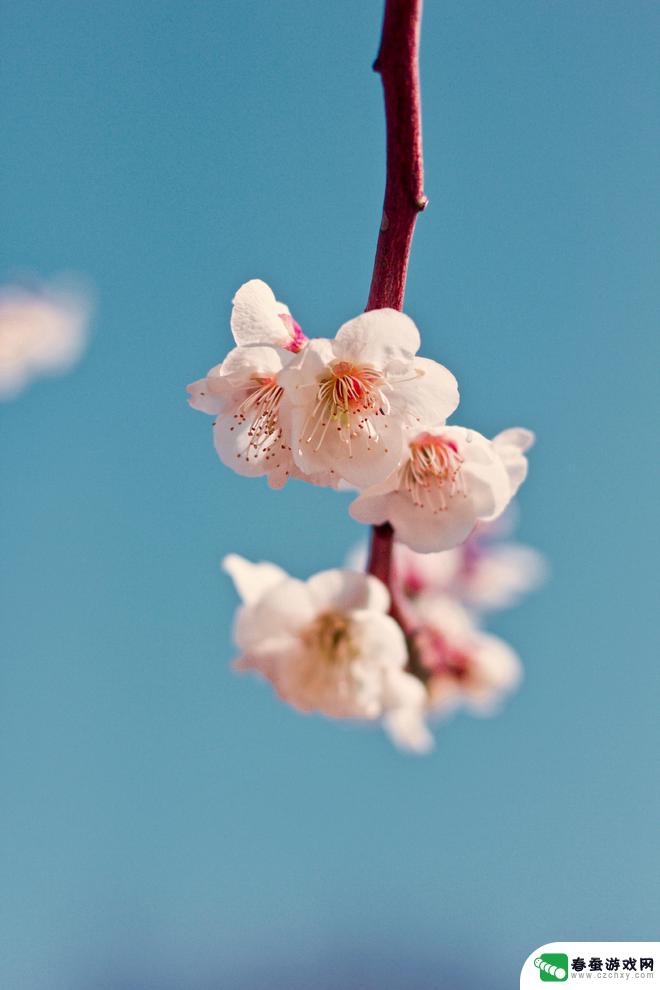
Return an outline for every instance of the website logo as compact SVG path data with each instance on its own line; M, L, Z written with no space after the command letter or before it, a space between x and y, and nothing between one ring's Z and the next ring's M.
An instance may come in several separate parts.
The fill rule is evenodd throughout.
M624 941L566 941L544 944L528 955L522 968L520 979L520 990L541 990L540 983L566 983L575 990L579 981L587 981L584 989L601 990L629 986L630 990L643 990L644 986L650 990L657 985L660 990L660 942Z
M543 953L534 960L534 964L539 971L541 981L546 982L565 982L568 978L568 955L561 953Z

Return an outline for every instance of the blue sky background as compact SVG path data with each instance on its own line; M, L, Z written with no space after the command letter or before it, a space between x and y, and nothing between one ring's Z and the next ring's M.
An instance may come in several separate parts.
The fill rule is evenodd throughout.
M337 564L362 532L347 516L348 497L293 484L278 494L223 469L212 449L209 419L188 409L183 389L228 350L230 296L250 276L267 279L310 334L329 334L365 305L380 214L384 174L384 126L379 80L370 70L380 32L381 2L117 0L3 0L0 17L2 276L80 271L94 280L98 297L92 344L80 368L69 377L41 382L0 411L2 573L0 986L20 990L176 990L512 988L527 954L543 942L565 938L654 938L658 906L658 644L652 628L651 583L657 571L652 372L660 316L659 6L650 0L429 1L425 14L422 59L427 210L415 236L406 307L422 330L424 351L457 372L463 396L457 420L490 434L515 423L535 428L539 439L521 501L521 537L549 555L554 578L546 590L492 624L522 653L527 679L502 716L492 722L460 717L440 731L436 755L421 762L398 755L381 735L299 716L276 703L266 687L230 672L233 593L217 562L228 551L277 561L299 576Z

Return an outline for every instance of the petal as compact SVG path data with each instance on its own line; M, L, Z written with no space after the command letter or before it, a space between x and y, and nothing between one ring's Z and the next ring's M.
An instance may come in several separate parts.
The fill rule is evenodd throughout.
M459 394L457 381L453 374L441 364L426 358L415 358L414 367L417 376L408 381L398 383L392 397L392 404L410 420L414 421L419 429L431 429L443 425L445 421L455 410L459 403Z
M403 313L393 309L378 309L364 313L344 324L339 330L335 339L335 350L338 357L343 360L368 363L379 369L383 369L392 364L409 365L420 346L419 333L413 321Z
M253 563L236 554L230 554L225 556L221 564L222 569L230 576L240 597L244 603L250 604L262 597L264 593L281 581L288 578L287 573L281 568L273 563L265 562Z
M509 477L511 488L511 496L515 494L527 476L528 464L524 452L530 448L536 439L531 431L521 428L511 428L499 434L494 438L493 443L495 449L501 458Z
M187 386L187 390L190 396L188 400L191 407L203 412L213 415L217 415L223 408L224 400L220 395L214 394L209 390L208 379L204 378L194 382Z
M461 543L469 536L477 520L471 500L458 495L451 499L449 509L433 513L413 503L406 493L395 491L388 494L371 496L365 493L351 504L349 512L358 521L374 525L389 521L395 530L397 539L419 553L426 553L449 549Z
M390 605L390 595L384 584L373 576L349 570L334 569L316 574L306 582L313 600L320 610L330 608L345 611L356 609L366 609L386 613Z
M442 431L442 435L455 441L464 460L462 470L466 484L468 496L472 503L476 520L492 520L498 517L508 505L512 494L509 476L497 452L493 443L476 431L457 426L447 426Z
M379 494L371 496L368 493L364 493L354 500L349 507L349 513L354 520L369 525L380 525L389 521L389 515L390 501L387 494Z
M316 611L305 583L292 578L286 578L273 585L254 603L242 607L237 614L234 629L234 638L240 649L247 654L265 640L272 637L279 638L286 636L295 637L302 627L313 620Z
M542 583L547 572L547 566L541 554L529 547L516 544L505 544L497 547L491 547L481 552L472 568L459 582L458 590L467 603L476 608L490 610L510 607L515 604L524 593L534 590Z
M297 406L315 405L316 389L319 378L335 358L332 342L323 338L318 338L310 341L300 355L292 358L280 374L279 381L287 392L288 401Z
M514 448L523 453L532 447L535 442L535 434L526 428L514 427L501 432L494 438L493 443L497 446L509 446Z
M408 653L406 641L400 626L391 616L369 610L356 610L351 613L351 620L360 649L360 661L379 667L402 669L407 661Z
M279 317L281 310L270 287L264 282L258 279L254 279L241 286L234 297L231 318L231 328L236 343L241 346L248 346L264 344L284 347L290 340L290 332L287 326Z
M284 441L278 439L266 446L255 447L252 420L239 421L229 412L218 416L213 426L213 436L216 452L224 464L243 477L260 477L266 475L272 476L272 487L282 487L290 475L293 463L290 449Z
M434 749L435 743L434 738L425 722L423 710L418 708L397 708L385 714L383 721L384 728L394 744L402 750L420 755L428 754Z
M325 424L310 423L310 408L306 406L294 407L291 420L291 444L294 461L305 475L329 471L334 478L363 489L388 478L399 463L403 450L404 439L400 421L397 417L380 415L372 418L378 429L378 439L370 438L365 428L357 428L349 446L332 422L325 431Z
M281 353L272 347L262 346L244 347L240 346L231 350L218 370L221 377L231 379L232 384L249 380L254 374L269 375L277 375L283 367L283 359Z

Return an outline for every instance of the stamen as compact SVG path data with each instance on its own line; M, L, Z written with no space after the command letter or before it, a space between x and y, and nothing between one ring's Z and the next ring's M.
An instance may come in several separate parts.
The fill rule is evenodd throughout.
M352 636L351 619L347 616L339 612L328 611L316 617L302 633L302 639L307 649L321 662L332 665L348 663L357 657L358 651Z
M410 456L401 473L401 486L407 490L414 504L422 508L428 509L435 514L447 510L450 499L456 494L467 495L465 481L461 469L464 460L459 453L456 443L447 437L424 433L410 444Z
M275 377L264 377L255 375L252 380L253 385L247 395L237 408L234 417L238 424L249 423L247 447L244 452L237 454L239 458L244 457L247 462L263 458L267 461L275 457L278 452L278 446L286 450L290 449L281 442L283 433L279 420L279 409L284 389L278 385Z
M338 432L340 440L348 445L350 457L352 440L359 436L358 430L364 431L369 442L376 444L381 439L374 420L375 416L388 416L391 409L386 393L391 386L383 373L368 365L358 365L339 360L331 366L317 384L316 403L303 428L303 434L307 443L315 443L315 452L320 449L332 424Z

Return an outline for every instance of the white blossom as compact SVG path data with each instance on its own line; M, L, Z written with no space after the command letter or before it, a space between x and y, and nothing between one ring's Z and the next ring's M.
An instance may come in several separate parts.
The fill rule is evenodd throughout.
M524 476L523 463L526 467L522 445L531 443L532 435L525 431L508 431L505 440L490 441L475 431L452 425L423 431L411 437L401 463L384 482L367 488L351 505L350 514L360 522L376 525L388 522L393 526L398 539L417 551L424 553L449 549L465 541L478 522L495 519L504 511Z
M372 576L339 570L323 571L306 581L294 580L272 564L253 564L236 555L229 555L223 563L243 600L235 621L234 635L241 654L236 666L241 670L254 670L270 681L281 699L302 712L316 712L338 719L374 720L405 711L411 726L422 719L427 695L421 682L406 672L407 646L401 628L387 613L391 599L385 586ZM428 748L428 740L410 729L407 747L420 750ZM403 736L398 742L406 746Z
M442 423L458 405L458 391L455 378L447 369L435 362L415 356L420 343L419 334L412 320L396 310L383 309L367 312L344 324L333 340L319 339L311 340L280 376L292 408L291 434L293 458L304 475L325 471L351 485L364 488L382 481L395 470L404 454L405 430L431 418Z
M14 398L32 379L41 375L65 371L78 362L86 343L90 304L80 290L56 285L32 289L9 285L0 289L0 400Z

